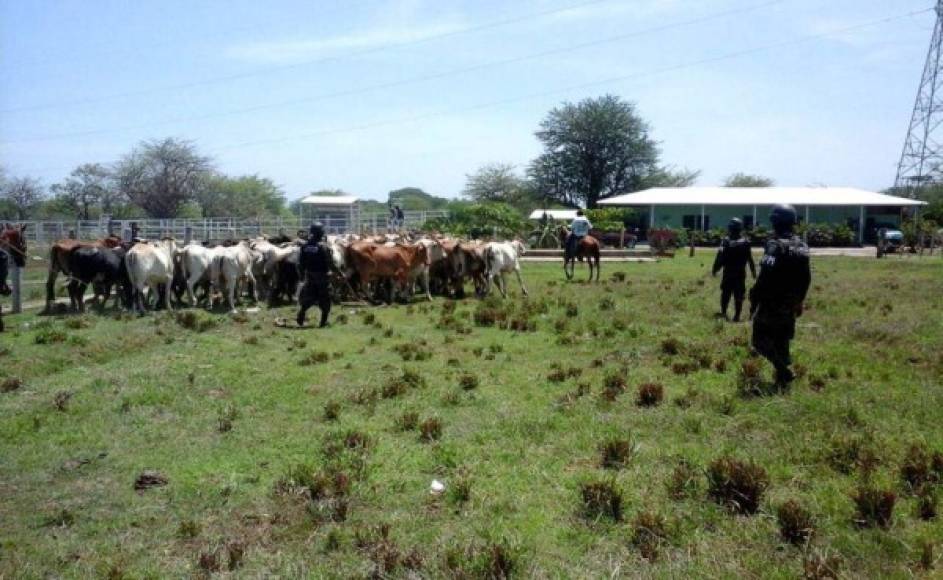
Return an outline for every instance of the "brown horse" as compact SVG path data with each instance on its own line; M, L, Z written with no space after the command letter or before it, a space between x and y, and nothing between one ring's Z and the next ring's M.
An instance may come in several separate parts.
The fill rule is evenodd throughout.
M568 280L573 278L576 260L582 261L585 257L589 266L589 281L593 281L595 269L595 279L598 283L600 274L600 250L601 246L598 240L592 236L588 235L584 236L576 245L575 252L571 256L567 254L566 241L570 233L569 229L562 225L559 231L559 240L564 249L564 270Z
M9 296L12 292L7 284L8 266L7 254L18 268L23 268L26 264L27 248L25 235L26 225L14 226L6 223L0 233L0 252L6 252L0 259L0 295ZM0 333L4 330L2 318L2 306L0 306Z

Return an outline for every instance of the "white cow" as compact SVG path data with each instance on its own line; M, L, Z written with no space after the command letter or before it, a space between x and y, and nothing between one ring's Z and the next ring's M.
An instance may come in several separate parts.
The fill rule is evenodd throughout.
M189 300L192 306L196 306L196 301L194 289L200 283L211 282L210 277L211 266L214 258L222 247L207 248L197 242L192 242L180 250L182 268L186 282Z
M166 310L171 310L170 297L174 271L174 262L173 258L177 251L176 245L173 239L166 239L159 242L141 242L134 245L129 251L125 259L132 288L134 305L139 312L143 313L145 309L144 302L144 288L149 288L150 294L159 295L159 287L163 285L165 305Z
M218 248L211 264L210 278L214 286L221 291L224 289L231 312L236 312L235 305L235 299L240 282L244 280L250 284L251 294L254 301L258 300L256 292L256 281L253 274L253 263L262 258L257 254L253 253L247 241L242 241L233 246Z
M507 298L507 285L505 276L507 272L514 271L520 284L524 296L529 295L520 273L519 257L525 254L526 248L520 240L514 240L510 242L491 242L486 244L484 249L486 286L485 293L490 293L492 281L496 281L503 297Z

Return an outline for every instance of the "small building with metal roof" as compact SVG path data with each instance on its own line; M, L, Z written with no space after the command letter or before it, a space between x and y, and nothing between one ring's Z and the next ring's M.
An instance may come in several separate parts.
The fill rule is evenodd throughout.
M768 227L768 214L773 205L784 203L796 207L801 222L847 226L856 232L859 244L873 236L878 228L884 226L898 226L906 212L917 212L925 202L851 188L827 187L776 187L756 188L688 187L684 188L655 188L605 199L598 202L601 207L632 207L645 217L643 221L649 228L667 227L706 231L716 227L724 227L731 218L741 218L748 229L762 225Z
M577 210L573 209L536 209L531 212L528 219L535 220L541 220L546 213L549 219L571 221L576 218L576 214Z
M310 195L299 200L299 216L302 220L319 221L325 226L325 230L329 233L343 233L360 231L360 200L354 196L340 196Z

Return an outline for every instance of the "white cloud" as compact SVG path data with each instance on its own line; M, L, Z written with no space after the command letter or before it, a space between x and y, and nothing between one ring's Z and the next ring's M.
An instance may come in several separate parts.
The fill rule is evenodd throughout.
M302 39L256 42L245 43L231 47L227 54L232 58L258 64L289 64L339 55L349 52L359 52L429 39L458 30L460 25L456 22L422 26L406 26L392 25L375 27L348 34L315 39Z

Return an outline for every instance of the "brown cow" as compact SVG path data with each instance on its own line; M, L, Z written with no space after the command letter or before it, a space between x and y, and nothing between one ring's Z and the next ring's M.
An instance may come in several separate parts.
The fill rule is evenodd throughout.
M45 312L50 313L55 299L55 282L60 272L66 276L70 276L70 262L69 258L72 251L78 248L86 248L99 247L114 248L122 245L122 239L113 235L101 240L90 242L83 242L73 239L62 239L51 245L49 257L49 268L46 285L46 301Z
M417 267L429 265L428 251L423 245L411 246L398 245L392 246L379 245L373 242L355 242L347 248L347 262L357 275L362 289L366 289L373 280L389 279L403 291L407 287L410 273ZM393 288L390 287L388 303L393 301Z
M485 245L477 241L465 242L458 244L462 251L461 255L463 278L471 278L475 285L476 293L480 295L484 293L486 285L486 272Z

